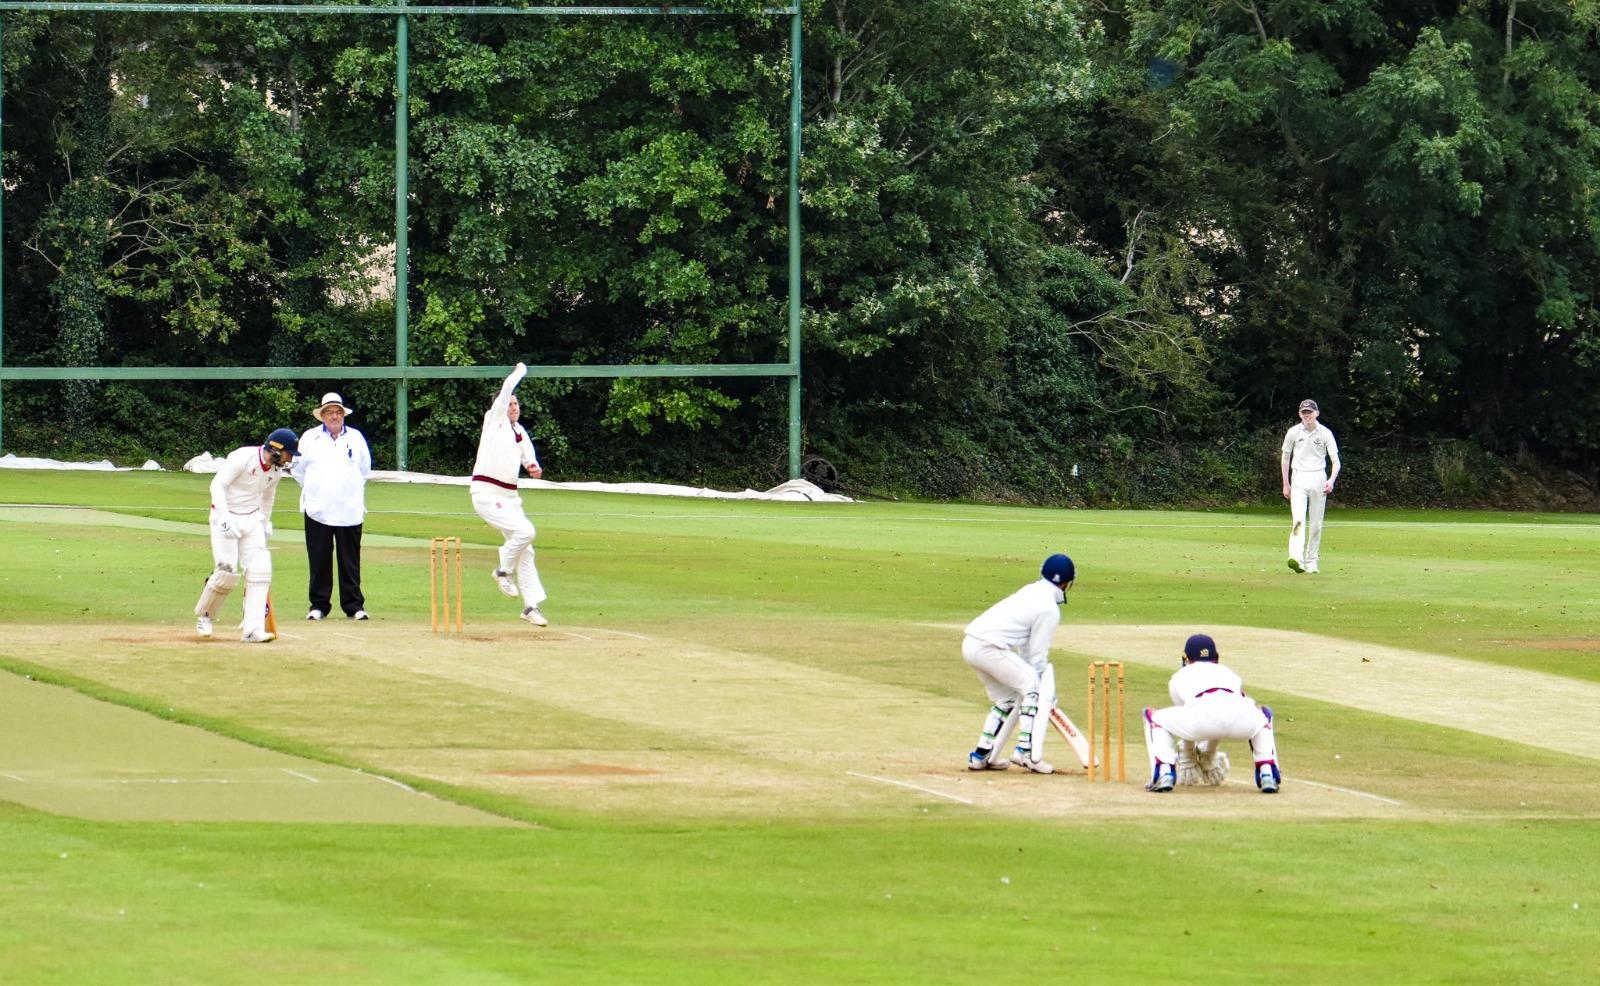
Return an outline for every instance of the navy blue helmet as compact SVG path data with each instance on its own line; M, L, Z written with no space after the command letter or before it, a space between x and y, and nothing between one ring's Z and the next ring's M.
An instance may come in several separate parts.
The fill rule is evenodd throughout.
M298 437L293 431L287 428L279 428L271 431L263 445L270 451L286 453L283 457L285 461L298 453Z
M1065 554L1058 553L1050 556L1044 561L1040 572L1043 578L1060 588L1064 588L1072 583L1075 578L1075 566L1071 559Z

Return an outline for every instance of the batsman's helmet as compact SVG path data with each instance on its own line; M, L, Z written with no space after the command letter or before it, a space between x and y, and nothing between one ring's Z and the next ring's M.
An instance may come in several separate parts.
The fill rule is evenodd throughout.
M1219 657L1214 640L1207 634L1194 634L1189 637L1184 646L1184 655L1190 662L1201 661L1218 661Z
M1065 554L1058 553L1050 556L1044 561L1041 570L1041 574L1044 579L1059 587L1063 588L1073 582L1075 578L1075 566L1071 559Z
M264 443L268 450L285 452L291 457L298 453L298 437L293 431L287 428L278 428L271 432Z

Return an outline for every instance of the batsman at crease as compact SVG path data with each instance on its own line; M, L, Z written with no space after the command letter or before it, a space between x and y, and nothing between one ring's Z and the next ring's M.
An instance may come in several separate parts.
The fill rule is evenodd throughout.
M1014 763L1038 774L1052 774L1055 768L1043 759L1043 742L1048 730L1048 714L1056 702L1055 673L1048 656L1062 606L1075 579L1075 565L1066 554L1049 555L1041 567L1040 577L995 604L966 626L962 656L978 676L993 703L985 719L977 747L968 756L968 770L1004 770ZM1017 736L1014 756L1008 761L1003 750L1013 729Z

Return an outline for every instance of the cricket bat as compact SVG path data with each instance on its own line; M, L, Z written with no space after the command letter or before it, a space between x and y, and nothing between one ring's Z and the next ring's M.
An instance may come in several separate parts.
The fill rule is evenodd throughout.
M1059 707L1052 707L1050 714L1050 722L1073 750L1087 771L1092 753L1090 743L1065 713Z
M269 590L267 595L264 628L267 632L276 635L277 630L274 611Z

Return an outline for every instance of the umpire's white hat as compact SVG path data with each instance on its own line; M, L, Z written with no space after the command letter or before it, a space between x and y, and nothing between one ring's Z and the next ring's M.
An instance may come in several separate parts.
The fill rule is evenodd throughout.
M353 408L345 405L340 395L334 391L324 394L319 404L313 411L313 416L321 422L326 409L331 406L338 406L346 414L352 413Z

